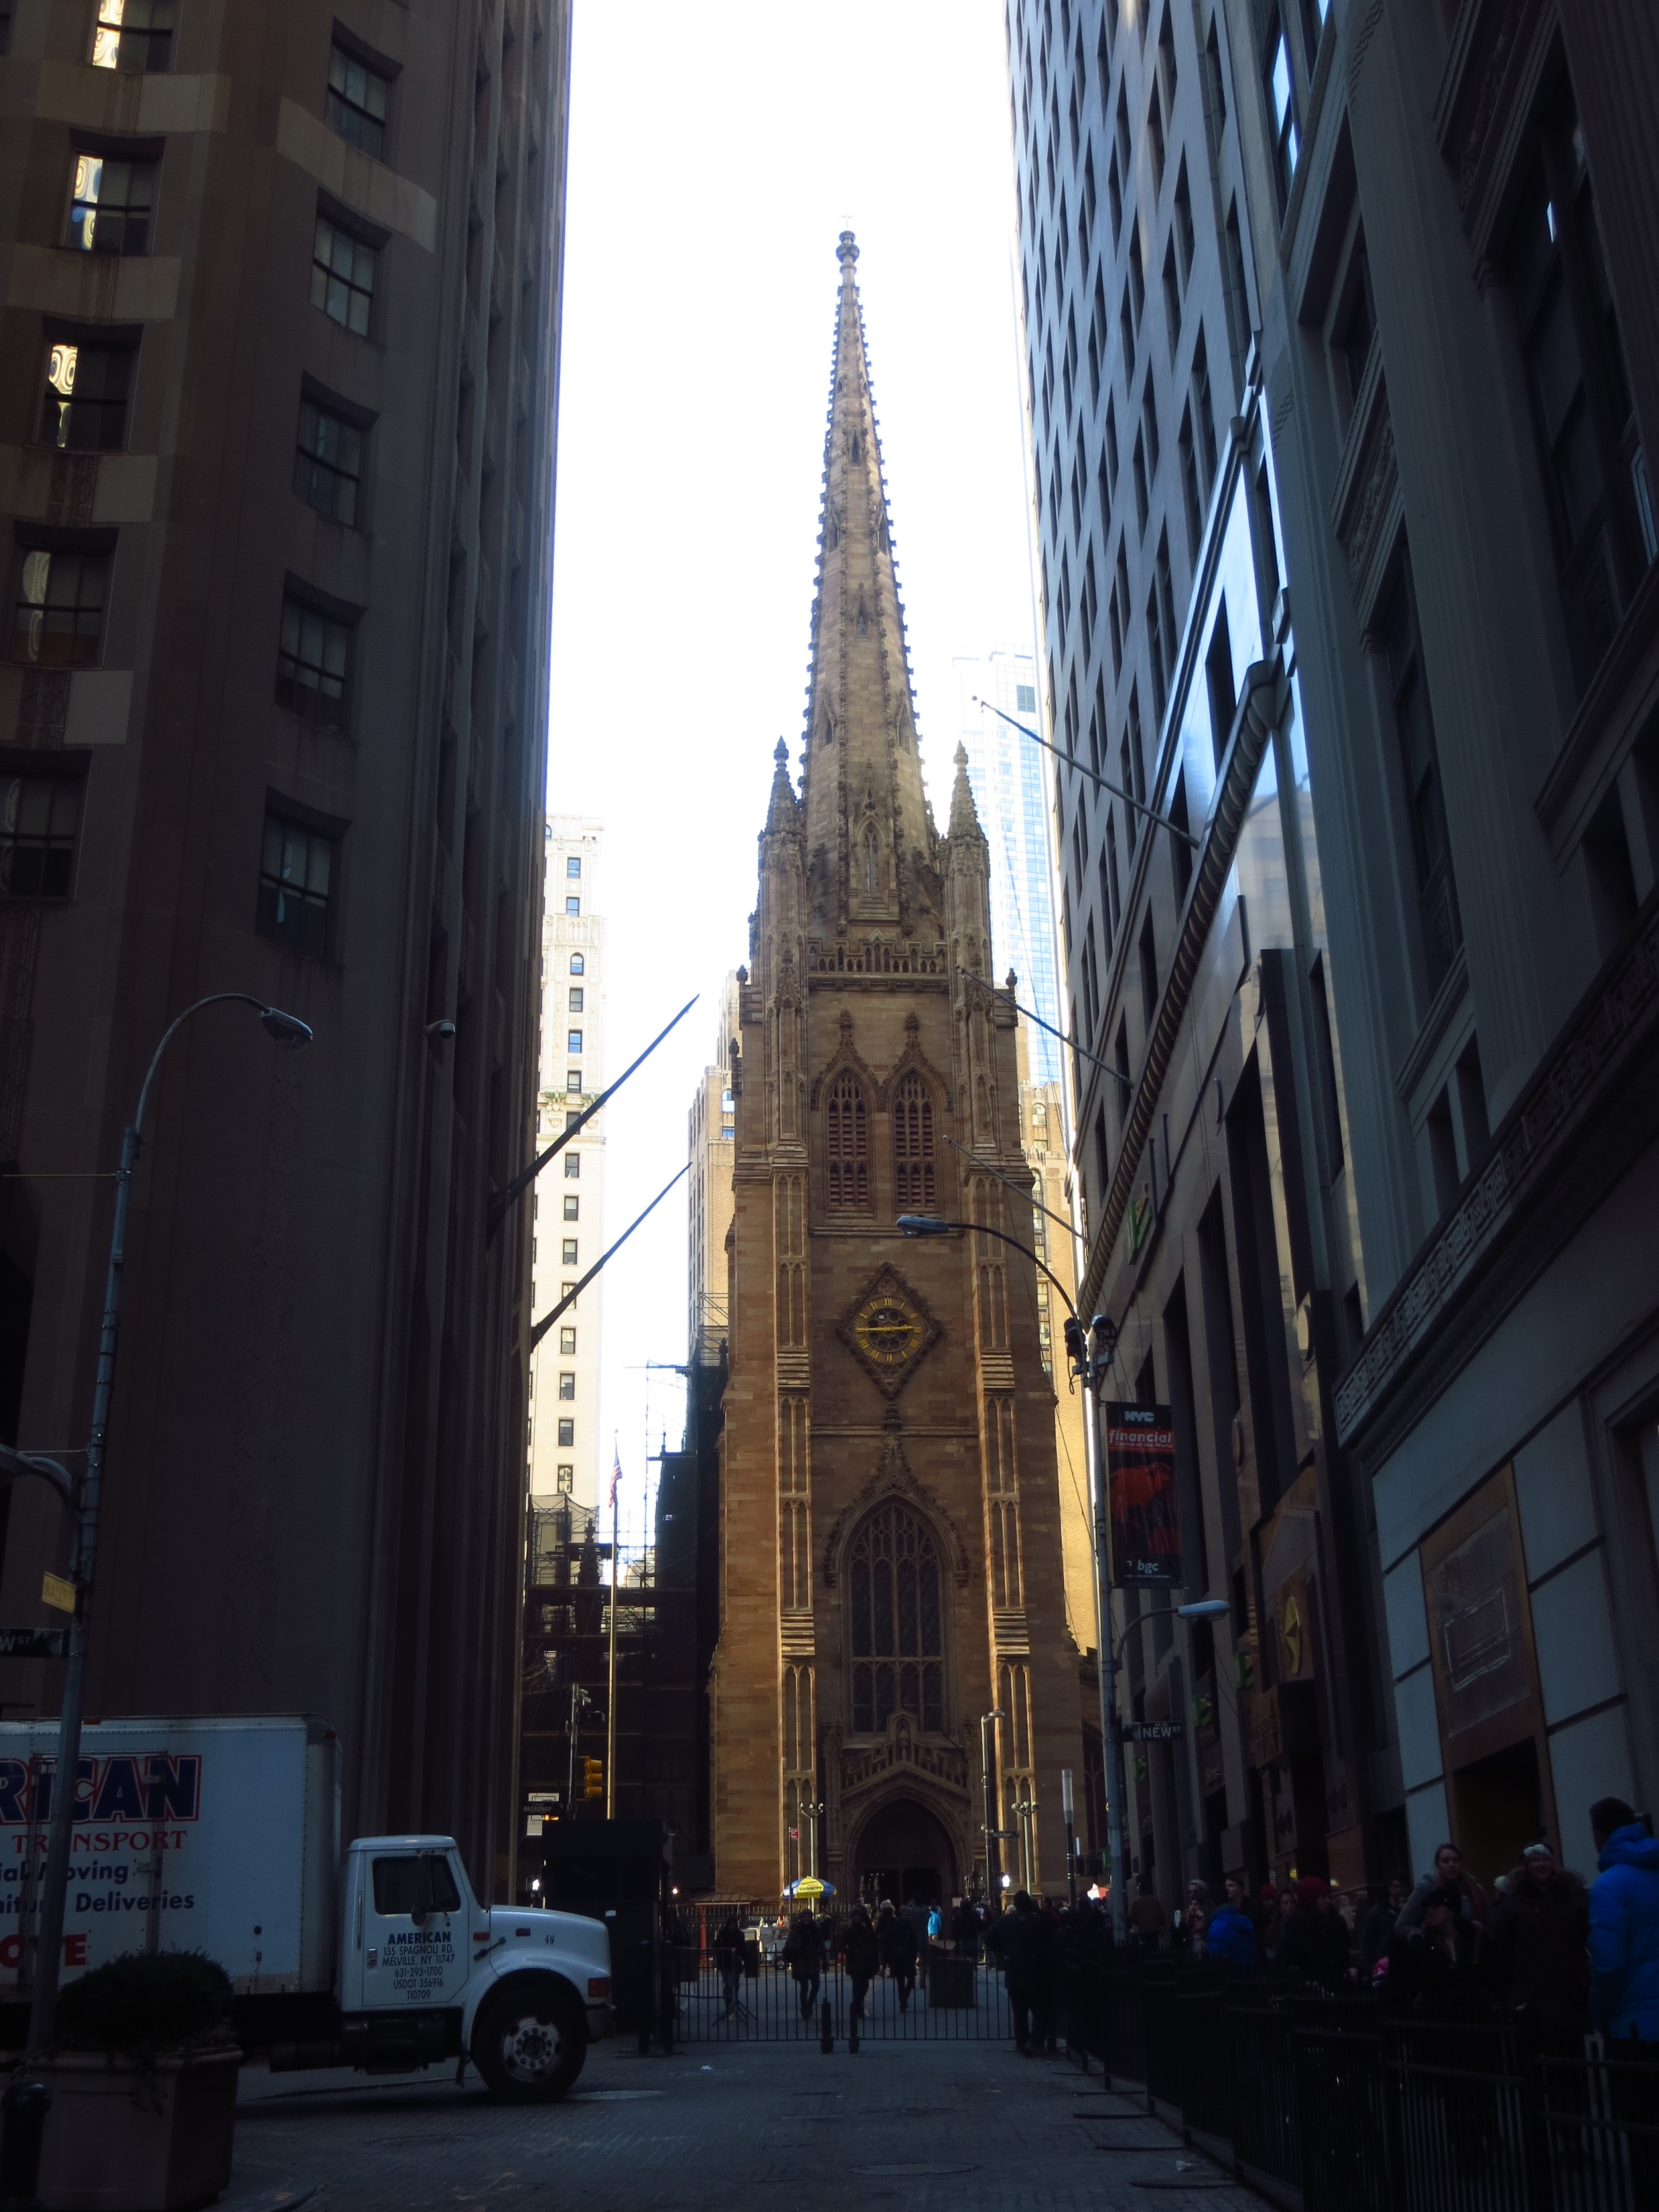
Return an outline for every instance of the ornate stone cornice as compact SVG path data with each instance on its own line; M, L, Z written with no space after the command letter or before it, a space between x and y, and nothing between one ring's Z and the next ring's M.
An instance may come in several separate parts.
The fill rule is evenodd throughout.
M1486 1163L1469 1181L1379 1313L1334 1396L1339 1437L1375 1469L1415 1425L1635 1158L1659 1133L1659 896L1647 900L1637 927L1578 1005L1550 1054L1498 1129Z

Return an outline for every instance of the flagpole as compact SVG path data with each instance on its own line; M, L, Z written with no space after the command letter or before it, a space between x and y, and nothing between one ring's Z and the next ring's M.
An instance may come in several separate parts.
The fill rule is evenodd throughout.
M605 1800L607 1821L615 1818L615 1786L617 1670L617 1609L618 1561L618 1486L620 1476L619 1455L613 1436L613 1472L611 1497L612 1513L611 1566L609 1634L607 1720L607 1753L605 1770Z

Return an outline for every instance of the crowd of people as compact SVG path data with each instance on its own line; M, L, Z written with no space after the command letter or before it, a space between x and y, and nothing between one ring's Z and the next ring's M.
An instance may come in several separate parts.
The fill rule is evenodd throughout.
M1449 1841L1436 1851L1432 1869L1413 1886L1401 1872L1360 1908L1345 1910L1330 1882L1315 1875L1251 1895L1241 1878L1228 1875L1219 1903L1202 1880L1189 1882L1183 1905L1170 1915L1143 1875L1124 1915L1129 1946L1191 1963L1216 1960L1291 1994L1373 1991L1392 2013L1443 2022L1515 2017L1548 2039L1578 2039L1591 2027L1659 2058L1659 1843L1629 1805L1608 1797L1589 1808L1599 1872L1594 1885L1558 1863L1547 1843L1534 1842L1489 1895ZM815 2014L827 1966L839 1958L850 1984L852 2022L862 2021L875 1978L890 1975L902 2013L945 1945L955 1957L1001 1967L1018 2051L1030 2057L1053 2052L1069 1966L1102 1959L1115 1942L1108 1898L1097 1890L1070 1906L1018 1890L999 1913L967 1897L946 1909L924 1903L859 1905L839 1920L796 1911L781 1948L804 2020ZM728 2012L736 2008L745 1934L734 1915L713 1942Z

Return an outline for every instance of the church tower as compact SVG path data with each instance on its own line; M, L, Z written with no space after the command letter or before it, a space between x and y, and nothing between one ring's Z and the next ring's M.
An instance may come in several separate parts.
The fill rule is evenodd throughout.
M999 1865L1020 1881L1028 1824L1034 1877L1051 1891L1065 1878L1060 1771L1082 1769L1079 1654L1066 1628L1052 1389L1041 1360L1032 1263L974 1227L908 1238L896 1217L921 1213L1031 1242L1030 1174L1020 1151L1013 993L992 987L988 855L960 747L947 833L939 835L923 791L904 632L850 234L843 233L800 793L778 744L732 1060L736 1127L728 1306L731 1364L721 1452L721 1626L713 1673L714 1838L720 1893L763 1899L814 1868L848 1902L873 1875L885 1894L960 1892L984 1866L981 1716L1001 1711L991 1730Z

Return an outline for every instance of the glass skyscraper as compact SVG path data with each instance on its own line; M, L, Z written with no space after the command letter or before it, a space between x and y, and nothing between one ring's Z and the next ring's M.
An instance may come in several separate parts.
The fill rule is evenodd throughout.
M997 980L1012 966L1018 976L1021 997L1045 1022L1060 1027L1044 804L1042 755L1035 743L975 702L983 700L1032 727L1037 717L1036 672L1033 655L1010 646L998 646L986 658L957 657L960 732L980 820L991 847L991 902L994 960ZM1058 1082L1061 1073L1056 1036L1032 1024L1028 1036L1031 1076L1038 1082Z

